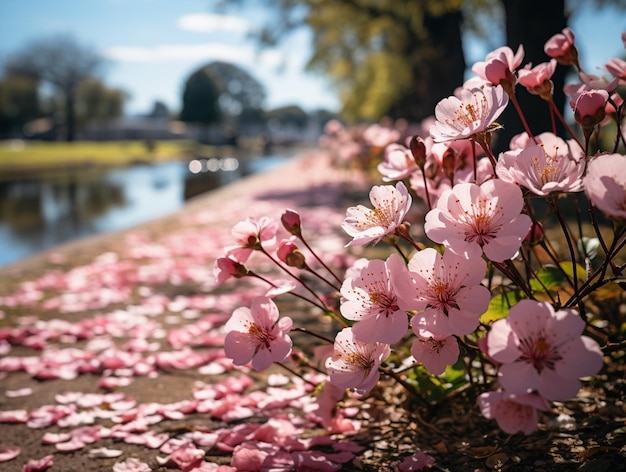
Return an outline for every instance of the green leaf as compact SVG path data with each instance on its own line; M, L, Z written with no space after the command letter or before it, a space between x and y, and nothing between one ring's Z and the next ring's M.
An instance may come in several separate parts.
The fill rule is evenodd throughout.
M536 275L538 276L530 281L531 287L534 292L542 292L559 287L566 279L566 276L563 269L552 265L546 265L539 270Z
M568 276L572 279L574 273L573 268L571 262L561 262L559 265ZM585 269L580 264L576 264L575 267L578 281L586 280L587 277Z
M466 384L468 381L465 374L466 374L465 367L463 360L459 359L455 364L447 366L445 371L440 377L445 383L448 390L454 390Z
M516 291L510 291L497 294L491 299L487 311L479 318L482 323L488 324L499 319L505 318L508 314L510 307L516 304L522 297L520 293Z

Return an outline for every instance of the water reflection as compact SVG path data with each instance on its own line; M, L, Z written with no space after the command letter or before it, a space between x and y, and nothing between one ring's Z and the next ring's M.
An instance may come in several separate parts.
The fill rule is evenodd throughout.
M187 162L173 162L151 165L142 165L103 171L91 170L44 177L34 180L0 182L0 267L57 244L95 234L122 229L178 210L188 199L238 179L242 176L263 170L283 162L286 158L277 156L250 160L242 164L236 158L208 159Z

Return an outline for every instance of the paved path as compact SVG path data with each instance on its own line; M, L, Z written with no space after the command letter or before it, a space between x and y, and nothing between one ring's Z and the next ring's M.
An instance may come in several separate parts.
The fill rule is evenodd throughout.
M18 471L30 460L47 458L55 463L50 470L69 471L111 470L114 465L138 458L154 470L192 469L180 455L195 453L203 470L215 470L213 464L231 464L234 449L246 441L274 441L273 452L295 464L321 458L338 467L355 456L325 438L323 453L304 442L287 447L284 442L306 431L310 439L315 424L303 418L287 421L283 408L303 407L308 401L307 384L277 378L271 394L265 392L264 376L234 367L222 354L223 324L236 307L247 305L251 297L263 291L260 287L233 280L218 288L213 278L213 262L230 243L230 228L248 216L278 218L287 207L297 210L303 216L305 233L324 256L340 255L347 238L338 228L345 214L345 197L351 175L332 168L327 157L317 151L298 156L280 168L252 176L190 201L180 212L124 231L92 237L50 250L0 270L0 460L20 450L16 458L0 463L0 471ZM323 456L345 452L331 461ZM250 425L245 435L240 430L246 422ZM269 424L264 431L256 431L261 424ZM257 259L261 270L269 268Z

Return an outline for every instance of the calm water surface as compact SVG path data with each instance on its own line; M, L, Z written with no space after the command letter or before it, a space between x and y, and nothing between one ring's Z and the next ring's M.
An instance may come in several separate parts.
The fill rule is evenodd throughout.
M23 181L0 182L0 268L50 247L87 236L126 228L173 212L181 208L187 199L236 180L243 176L270 169L286 161L288 156L269 156L240 162L232 158L199 160L192 163L182 162L170 162L152 165L140 165L103 171L92 170Z

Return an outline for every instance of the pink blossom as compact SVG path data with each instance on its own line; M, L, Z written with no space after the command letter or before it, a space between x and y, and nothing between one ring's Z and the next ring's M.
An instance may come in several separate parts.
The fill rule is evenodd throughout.
M42 472L47 470L54 465L54 455L50 454L40 459L32 459L27 462L22 468L22 472Z
M151 472L151 469L149 465L135 458L129 458L124 461L113 464L113 472Z
M196 448L193 443L185 443L173 451L168 457L168 463L174 463L181 471L186 472L193 470L196 467L203 461L205 454L204 450Z
M229 257L219 257L215 262L213 274L216 280L217 284L221 284L230 278L230 277L239 278L243 277L249 274L248 268L243 264Z
M515 54L510 47L506 46L501 47L487 54L485 61L476 62L471 69L476 75L485 80L494 86L501 85L502 81L511 85L515 85L515 77L514 72L520 65L524 56L524 49L521 44Z
M335 420L339 413L337 407L337 403L345 396L345 388L338 387L331 383L332 382L325 381L315 397L317 407L313 412L319 421L325 427L330 429L333 425Z
M237 244L237 246L228 250L226 255L241 263L246 262L252 251L261 249L272 250L276 242L276 234L278 229L278 225L276 221L267 217L263 217L258 220L252 217L250 217L245 220L238 223L232 228L232 234Z
M554 310L548 302L540 302L524 299L511 308L507 318L496 321L488 334L488 350L491 357L502 364L499 369L499 380L502 387L510 393L523 394L535 391L549 400L566 400L575 396L579 389L579 377L596 374L602 366L602 354L596 341L581 334L585 327L585 323L577 312L571 309Z
M21 452L21 449L18 447L11 447L0 450L0 462L6 462L11 460L18 456Z
M419 311L412 320L414 330L422 328L437 334L462 336L471 333L477 328L480 315L486 311L491 297L489 290L480 284L486 273L486 262L479 258L471 260L457 255L450 251L445 251L443 256L433 248L428 248L416 253L408 263L409 277L396 277L394 285L403 304L407 309Z
M279 260L289 266L301 269L305 269L307 266L305 257L298 247L293 241L284 239L278 244L278 248L276 254Z
M379 379L378 367L391 353L389 345L380 343L368 344L356 340L353 334L352 328L344 328L337 335L335 339L333 356L326 361L326 367L329 373L330 379L333 384L340 387L355 389L357 393L363 394L369 391L375 386Z
M584 85L586 91L599 90L604 90L609 94L614 93L619 83L619 78L616 77L611 80L603 75L589 74L581 71L579 74L579 77Z
M354 238L346 246L357 245L363 245L372 241L377 242L387 235L393 234L397 227L401 225L412 204L412 200L406 187L402 182L398 182L395 187L390 185L372 186L369 196L374 208L370 209L362 205L348 208L342 227L347 234Z
M89 457L106 458L112 458L121 456L124 452L122 450L112 449L103 447L99 448L89 449Z
M548 62L539 64L532 68L530 64L526 66L518 71L518 82L525 87L531 94L538 95L545 100L551 99L554 85L551 79L556 69L557 62L554 58Z
M480 395L477 400L484 418L495 419L498 425L505 433L512 434L520 432L528 435L536 430L539 417L538 410L544 411L549 409L549 405L545 398L533 393L523 394L512 394L505 391L496 391L492 392L486 392Z
M368 126L363 132L362 136L366 144L378 148L383 148L391 143L400 139L400 133L397 129L384 126L377 123Z
M392 143L385 148L384 159L377 167L379 173L383 176L382 180L386 182L402 180L418 169L417 165L410 150L398 143Z
M295 470L306 472L332 472L340 470L342 467L341 463L333 462L328 456L330 455L319 451L297 451L292 454L296 468Z
M531 226L531 219L526 214L520 214L524 203L521 191L518 186L495 178L486 182L479 186L471 183L456 184L451 190L444 191L435 208L427 213L424 228L427 236L435 242L443 244L453 252L464 255L471 260L480 256L483 251L489 260L501 262L514 256Z
M610 58L605 67L605 69L616 78L620 79L620 83L626 84L626 61L622 59L618 58Z
M407 457L402 461L398 467L399 472L409 472L418 471L430 466L435 463L435 458L427 454L422 451L417 451L417 452Z
M407 313L398 306L397 298L392 285L392 279L406 272L406 267L400 257L396 254L392 254L386 261L378 260L371 260L361 271L360 276L346 279L341 287L341 294L344 298L340 308L342 314L346 319L358 321L352 327L355 339L367 343L380 342L390 344L397 342L405 335L408 327Z
M545 43L544 48L545 53L550 57L555 58L560 65L578 65L578 53L574 44L575 42L575 36L573 32L570 28L564 28L561 33L558 33L553 36Z
M609 95L606 90L592 90L588 91L584 91L577 96L575 100L569 103L574 111L574 119L584 127L592 127L601 122L604 118L606 114L605 108L608 101Z
M274 362L279 362L285 359L291 352L292 342L288 335L293 325L291 318L285 316L279 320L279 310L271 299L264 297L257 297L252 300L251 308L241 307L235 310L225 326L227 334L224 343L224 348L226 356L232 359L235 365L244 365L252 360L253 369L262 370L267 368Z
M428 371L435 375L439 375L443 373L448 365L453 365L458 359L460 351L456 338L452 336L434 334L428 331L421 329L414 323L412 328L418 338L412 343L411 352L416 361L421 362Z
M246 471L254 471L269 470L268 465L272 458L281 452L280 448L276 444L247 441L236 446L233 451L231 462L231 466L237 470ZM291 465L293 468L293 461Z
M577 144L574 148L577 155L573 155L567 143L560 138L550 133L542 133L543 141L538 144L529 144L525 149L508 151L500 154L496 168L497 175L505 181L518 184L527 188L535 194L543 196L558 192L577 192L582 190L582 178L585 168L584 162L581 158L582 151ZM551 140L545 135L551 135Z
M583 180L586 195L593 204L608 216L626 221L626 155L618 154L602 154L590 160L588 167L587 173Z
M302 228L301 227L301 220L300 216L295 210L287 209L281 216L281 221L285 229L291 234L300 237Z
M29 415L26 410L6 410L4 411L0 411L0 423L24 423L28 421Z
M442 142L461 139L468 139L474 136L494 129L494 122L507 106L509 98L501 86L489 87L462 90L459 98L452 96L444 99L437 104L435 110L436 120L430 130L430 135L435 142Z

